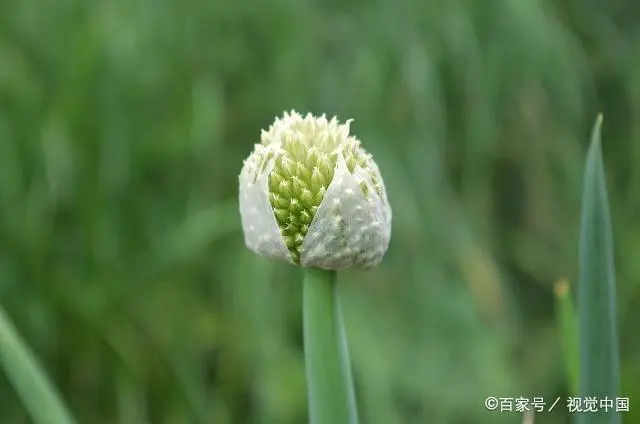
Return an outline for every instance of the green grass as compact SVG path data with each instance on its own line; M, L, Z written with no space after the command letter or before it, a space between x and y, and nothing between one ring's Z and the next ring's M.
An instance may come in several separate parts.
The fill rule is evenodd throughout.
M16 330L13 324L2 307L0 305L0 363L32 420L34 424L74 424L75 422L57 391L44 371L33 353Z

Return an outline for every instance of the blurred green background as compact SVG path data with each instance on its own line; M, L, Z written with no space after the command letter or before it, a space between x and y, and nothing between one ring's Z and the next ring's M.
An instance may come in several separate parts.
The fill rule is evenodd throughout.
M238 173L261 133L285 109L355 119L351 127L381 168L394 214L391 248L380 266L371 272L342 272L345 315L362 424L441 423L520 423L520 414L486 411L486 396L564 398L568 395L553 290L557 279L576 280L581 177L590 130L597 112L604 112L603 139L616 247L623 396L631 398L624 423L640 423L640 340L638 334L640 299L640 173L633 164L640 160L640 2L629 0L467 0L329 1L5 0L0 5L0 301L37 355L81 423L143 423L290 424L307 422L302 348L300 271L260 259L244 248L237 203ZM28 423L26 413L4 374L0 373L0 423ZM567 423L565 400L551 412L537 415L536 423Z

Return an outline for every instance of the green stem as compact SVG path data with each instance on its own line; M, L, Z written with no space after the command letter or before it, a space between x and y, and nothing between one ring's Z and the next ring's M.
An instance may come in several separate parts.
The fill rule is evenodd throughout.
M340 305L335 271L330 271L310 268L305 270L303 289L303 316L305 361L310 419L310 424L357 424L358 420L347 344Z
M36 360L33 354L17 332L3 308L0 305L0 362L19 397L25 406L34 424L71 424L75 422L64 406L54 387Z
M559 280L555 286L556 303L558 308L559 318L561 343L564 357L565 370L571 396L578 396L579 390L579 362L580 358L579 353L578 321L576 312L572 301L569 284L568 280Z

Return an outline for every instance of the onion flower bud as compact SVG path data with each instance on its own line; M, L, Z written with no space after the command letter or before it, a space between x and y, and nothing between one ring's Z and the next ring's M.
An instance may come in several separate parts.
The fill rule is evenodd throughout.
M292 110L276 120L267 131L262 130L261 141L245 161L239 177L239 203L245 243L249 249L259 255L272 260L283 261L301 266L334 270L351 267L368 268L378 265L388 248L390 239L392 215L381 174L371 155L366 152L357 138L349 134L350 120L341 125L335 117L328 121L325 116L315 117L310 114L304 117Z

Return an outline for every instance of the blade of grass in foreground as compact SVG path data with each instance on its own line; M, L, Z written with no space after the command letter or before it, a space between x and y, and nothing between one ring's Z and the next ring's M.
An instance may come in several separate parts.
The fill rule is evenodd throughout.
M357 424L358 422L349 357L338 294L336 271L308 268L304 270L303 295L303 315L305 363L307 382L310 424Z
M578 322L576 312L572 300L568 281L563 279L556 282L555 289L556 300L559 316L559 322L566 375L568 380L570 393L573 397L578 396L579 388L579 349Z
M24 404L34 424L74 424L75 422L65 407L55 389L29 349L17 332L3 308L0 306L0 362L19 397Z
M601 399L607 396L614 401L618 395L620 378L616 321L615 278L613 255L613 243L609 208L601 146L601 135L602 115L599 115L594 126L591 142L587 156L584 178L579 249L579 270L578 303L580 350L579 397L592 396ZM607 414L601 410L597 413L592 412L576 414L579 424L621 423L619 414L610 410Z

